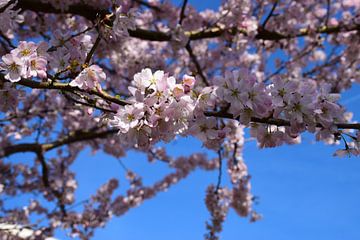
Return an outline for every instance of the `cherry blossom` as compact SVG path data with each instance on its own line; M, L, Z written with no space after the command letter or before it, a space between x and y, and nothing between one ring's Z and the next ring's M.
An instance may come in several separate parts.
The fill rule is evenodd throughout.
M2 57L2 61L1 66L2 70L5 70L6 73L5 78L11 81L12 82L17 82L21 80L21 76L24 76L25 74L26 69L24 66L24 64L21 59L17 57L12 54L7 54Z
M74 80L70 82L70 86L75 86L80 88L81 89L89 89L100 88L100 82L105 80L106 79L106 75L102 69L102 68L96 65L91 65L91 66L84 69Z
M113 23L113 30L115 35L120 36L129 36L128 29L133 30L137 29L136 28L135 20L136 16L136 10L134 9L130 9L125 15L122 11L121 7L117 9L115 13L115 19Z

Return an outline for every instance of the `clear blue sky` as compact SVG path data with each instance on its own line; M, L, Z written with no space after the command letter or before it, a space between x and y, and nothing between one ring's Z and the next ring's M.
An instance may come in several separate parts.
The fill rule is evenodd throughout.
M300 240L325 239L330 240L345 239L349 240L360 239L360 230L359 226L360 216L360 158L336 158L331 155L338 147L326 146L321 143L314 143L314 136L305 135L302 144L294 146L284 146L279 148L259 150L254 142L247 143L245 147L245 160L249 167L249 171L252 176L253 194L259 197L259 202L254 208L265 217L260 221L255 223L249 223L247 219L240 218L231 210L225 224L221 239L226 240L239 239L266 240ZM209 218L204 202L205 190L208 185L216 182L217 172L197 171L188 178L155 198L130 211L122 217L113 219L105 228L97 231L94 240L113 240L118 239L135 240L154 239L159 240L202 239L205 232L205 223ZM101 154L93 156L85 152L74 166L73 169L79 172L79 199L84 198L93 192L94 188L100 186L110 176L124 176L121 167L117 165L116 160ZM153 182L170 171L161 163L149 165L144 156L136 153L130 153L123 161L129 167L143 175L145 184ZM176 155L183 154L187 155L196 151L207 152L196 139L187 138L178 140L171 144L170 151ZM348 109L355 113L355 119L359 119L360 108L357 103L360 98L360 87L356 86L342 96L342 101ZM217 7L219 1L190 1L190 3L200 9ZM120 188L126 183L120 182Z

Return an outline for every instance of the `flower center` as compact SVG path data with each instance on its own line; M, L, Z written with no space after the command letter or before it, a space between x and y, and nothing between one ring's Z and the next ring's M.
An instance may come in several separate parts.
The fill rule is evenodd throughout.
M27 56L31 54L31 50L29 49L25 49L23 50L19 53L23 56Z
M18 65L14 62L10 64L9 67L10 71L14 72L18 72Z

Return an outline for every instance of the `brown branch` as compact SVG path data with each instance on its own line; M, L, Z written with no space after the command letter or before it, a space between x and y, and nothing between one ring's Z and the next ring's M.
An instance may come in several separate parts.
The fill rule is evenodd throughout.
M97 139L105 138L112 135L117 133L119 131L116 129L106 130L101 132L87 131L77 131L73 132L68 135L57 140L49 143L42 143L44 144L36 143L23 143L15 145L8 146L3 148L3 153L0 157L7 157L14 154L28 152L41 153L49 151L58 147L82 141L87 141Z
M329 21L331 7L331 3L330 0L327 0L327 11L325 19L325 26L327 26Z
M87 102L81 101L73 97L66 93L64 93L65 98L75 103L86 106L93 108L95 108L104 112L114 113L118 112L117 111L105 108L102 107L97 105L96 102L91 99L89 99L84 96L76 94L78 96L86 101Z
M82 16L89 20L94 21L96 18L97 13L106 9L97 9L81 2L73 4L65 11L61 11L61 9L58 9L54 7L51 3L47 3L37 0L18 0L18 3L16 7L17 9L28 10L36 12L50 13L59 14L63 14L68 13Z
M59 14L66 13L82 16L91 21L94 21L98 12L107 11L103 9L97 9L83 3L77 3L70 6L66 11L62 12L49 3L45 3L40 1L30 0L18 0L17 8L38 12ZM273 31L269 31L260 26L257 31L256 39L269 40L277 40L294 38L308 35L312 32L326 34L332 34L342 32L347 32L356 30L360 30L360 24L350 24L348 25L326 26L320 27L311 32L309 29L299 29L297 34L287 35ZM191 40L197 40L218 37L225 33L235 34L240 33L247 35L244 29L229 28L225 29L217 27L214 28L189 31L185 33L189 38ZM171 34L159 31L155 31L138 28L135 30L129 30L129 36L150 41L171 41Z
M219 191L221 187L222 173L222 148L221 148L217 151L218 157L218 165L219 163L218 170L218 175L217 182L216 186L215 193L219 193L217 192Z

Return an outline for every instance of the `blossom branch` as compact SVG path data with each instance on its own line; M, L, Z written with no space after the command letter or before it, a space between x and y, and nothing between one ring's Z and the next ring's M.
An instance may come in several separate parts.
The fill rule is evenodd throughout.
M68 84L64 83L56 83L51 84L50 82L39 82L23 79L16 83L21 85L39 89L56 89L63 90L71 92L75 91L84 91L76 87L72 87ZM128 101L119 99L110 95L104 91L95 90L91 90L87 93L93 94L102 98L110 102L118 104L124 106L130 104ZM286 120L282 119L268 118L260 118L252 117L251 120L252 122L261 123L280 126L290 126L290 122ZM223 112L211 112L209 111L204 113L207 116L219 117L223 118L234 119L233 115L229 113ZM336 126L341 129L356 129L360 130L360 123L335 123ZM322 128L323 127L320 123L316 123L316 127Z

